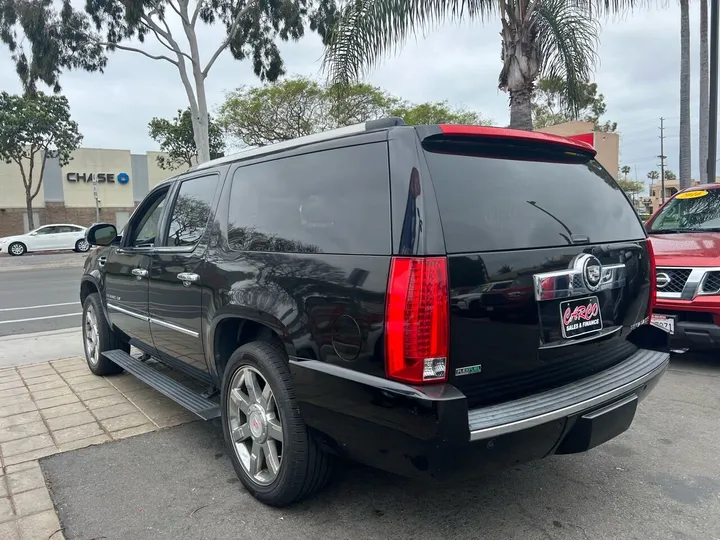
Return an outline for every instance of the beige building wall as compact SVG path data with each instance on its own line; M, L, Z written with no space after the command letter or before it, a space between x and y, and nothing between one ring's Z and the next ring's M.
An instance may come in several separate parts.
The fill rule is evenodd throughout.
M594 145L597 152L597 161L606 168L611 175L616 179L619 177L619 137L617 133L594 132L595 138ZM567 137L577 135L593 132L594 125L590 122L572 121L556 125L538 129L536 131L558 135Z
M184 169L180 169L173 171L160 168L157 162L157 156L166 156L164 152L150 151L147 154L147 161L148 175L149 189L151 190L161 182L166 179L185 171Z
M72 153L73 158L68 165L62 168L62 178L65 206L70 207L95 207L95 201L93 191L93 183L82 181L72 182L68 181L68 173L95 175L101 173L114 175L116 180L118 174L124 172L132 177L131 153L127 150L113 150L86 148L81 148ZM98 194L101 207L133 207L134 203L132 183L121 184L116 181L112 183L98 183Z
M17 208L26 208L26 197L24 185L19 167L13 162L8 164L0 160L0 209ZM39 191L33 202L33 208L43 208L45 204L44 186L41 186ZM40 178L40 169L41 165L38 161L33 172L33 190L34 190ZM24 170L29 171L29 161L24 164Z

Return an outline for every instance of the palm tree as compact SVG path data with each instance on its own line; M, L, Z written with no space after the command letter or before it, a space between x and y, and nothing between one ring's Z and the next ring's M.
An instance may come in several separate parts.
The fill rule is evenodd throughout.
M699 97L700 101L699 106L699 144L700 174L701 183L714 182L714 179L707 179L707 164L709 148L709 67L708 53L709 49L708 42L708 7L707 0L700 0L700 88Z
M679 186L681 190L691 186L691 134L690 111L690 33L689 0L680 0L681 16L681 62L680 85L680 126L679 149Z
M510 127L532 130L531 99L538 77L558 78L564 81L564 102L571 111L576 111L583 94L584 85L590 78L596 59L599 30L598 16L631 7L635 0L584 0L580 2L565 0L459 0L351 0L342 10L325 52L323 64L333 82L343 84L359 79L388 52L397 48L418 29L423 30L448 20L457 21L463 18L481 21L498 12L501 20L501 57L503 64L499 77L499 89L510 93Z
M621 172L624 176L624 178L627 182L627 176L631 171L631 167L626 165L621 168Z

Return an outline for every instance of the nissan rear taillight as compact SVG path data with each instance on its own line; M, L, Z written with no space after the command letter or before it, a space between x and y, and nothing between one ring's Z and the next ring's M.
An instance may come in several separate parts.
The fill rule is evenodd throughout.
M449 311L447 261L444 257L426 258L394 257L391 262L386 309L386 373L389 378L407 383L416 384L443 382L447 380L449 340Z

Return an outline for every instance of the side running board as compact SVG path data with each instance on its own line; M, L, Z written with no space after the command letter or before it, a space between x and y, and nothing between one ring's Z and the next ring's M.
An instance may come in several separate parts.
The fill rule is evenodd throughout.
M203 397L186 386L121 350L111 350L103 353L104 356L134 376L203 419L210 420L220 416L220 409L217 404Z

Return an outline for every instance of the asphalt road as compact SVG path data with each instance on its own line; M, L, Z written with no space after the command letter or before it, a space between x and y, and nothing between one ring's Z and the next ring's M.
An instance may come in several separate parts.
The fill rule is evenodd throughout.
M357 466L346 469L323 494L288 509L274 510L258 503L242 489L227 458L218 428L199 422L117 442L52 456L41 463L68 540L87 540L92 538L150 540L221 539L365 540L410 539L627 540L712 540L720 538L720 433L717 422L720 411L720 358L685 356L675 360L655 391L641 404L633 426L620 437L585 454L553 457L458 485L438 487L415 482Z
M6 268L0 275L0 337L77 327L81 325L79 297L79 280L82 273L82 267L66 268L46 268L15 270Z

